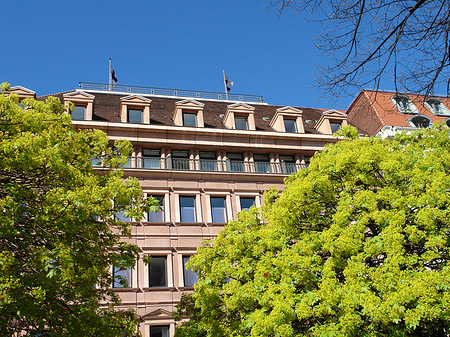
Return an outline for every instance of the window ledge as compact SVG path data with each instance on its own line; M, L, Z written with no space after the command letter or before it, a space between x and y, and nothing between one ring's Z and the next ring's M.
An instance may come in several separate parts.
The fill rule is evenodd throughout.
M121 292L119 293L126 292L138 292L141 290L138 288L127 288L123 287L125 288L112 288L114 292Z
M202 226L204 225L203 222L175 222L175 225L178 226L187 226L185 225L192 226Z
M159 291L173 291L177 290L173 287L145 287L141 289L146 292Z

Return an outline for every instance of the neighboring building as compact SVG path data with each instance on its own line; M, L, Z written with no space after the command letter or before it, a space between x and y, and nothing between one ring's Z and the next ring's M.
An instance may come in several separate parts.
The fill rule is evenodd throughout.
M284 178L308 165L310 158L326 144L335 142L332 132L347 124L344 112L332 110L275 106L262 102L262 97L256 96L228 94L228 101L224 94L151 88L116 86L114 91L107 91L108 85L81 84L79 89L54 95L66 103L71 100L76 106L71 113L75 127L79 129L94 128L105 131L112 140L126 138L134 145L134 152L125 169L125 175L138 178L145 193L156 197L163 208L162 212L148 214L145 220L138 222L123 218L132 222L132 242L140 247L139 258L133 270L112 270L114 274L128 278L128 287L123 287L118 283L113 284L122 299L122 308L134 308L141 320L140 329L144 337L167 337L173 335L175 325L172 314L183 292L191 292L197 276L184 265L204 239L213 239L227 222L237 218L238 212L254 205L261 205L264 191L274 186L282 191ZM30 90L15 86L11 91L22 97L36 95ZM143 254L152 256L150 265L143 264Z
M359 128L362 133L369 135L375 135L385 138L391 137L399 132L406 131L411 131L419 127L429 127L435 122L445 122L450 128L450 98L444 97L435 97L420 95L392 93L392 92L362 90L358 96L347 111L348 119L349 123Z

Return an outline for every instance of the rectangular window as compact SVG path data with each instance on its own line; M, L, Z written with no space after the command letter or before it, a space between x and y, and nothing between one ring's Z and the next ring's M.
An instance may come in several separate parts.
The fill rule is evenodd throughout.
M254 158L255 167L255 171L259 173L270 173L271 171L270 167L269 156L265 154L254 154L253 158Z
M167 287L167 260L166 256L152 256L149 265L149 287Z
M211 204L212 222L215 223L226 223L227 221L226 216L227 218L226 207L226 198L224 197L211 197L210 200L211 200Z
M279 157L281 162L282 170L285 173L291 174L295 172L297 172L297 168L295 162L294 156L284 155L280 155Z
M161 209L157 212L148 212L148 222L150 222L159 223L164 222L164 196L153 196L158 202L161 207Z
M240 202L241 210L248 210L250 207L255 205L255 198L247 197L240 197Z
M130 288L131 286L131 269L129 268L122 268L114 266L113 267L113 288Z
M129 217L127 217L124 215L124 211L122 211L118 212L115 216L115 219L118 220L120 220L124 222L130 222L133 220Z
M142 123L142 115L143 111L140 109L133 109L129 108L128 110L127 117L127 122L130 123Z
M237 130L248 130L248 117L246 116L235 116L235 125Z
M205 151L201 151L199 152L200 160L200 167L202 171L217 171L217 166L216 153L214 152Z
M142 168L159 169L160 167L160 150L154 149L143 149L142 152Z
M184 286L187 287L193 287L196 282L198 281L198 277L196 273L186 266L186 265L190 258L190 256L183 256L183 266L184 266L183 270L184 274L183 273Z
M74 109L71 113L72 120L85 120L85 114L86 108L85 106L75 105Z
M297 133L297 124L295 119L284 119L285 131L288 132L293 133Z
M173 168L179 170L189 170L190 168L189 158L189 154L187 150L172 150L171 152Z
M191 196L180 196L179 200L180 202L180 218L181 222L196 222L195 201L195 197Z
M228 153L227 155L229 163L229 171L236 172L243 172L245 171L244 167L243 154L239 153Z
M169 326L165 325L167 326L150 326L150 337L169 337Z
M197 127L197 113L193 113L183 112L183 126L196 127Z
M339 122L330 122L331 130L333 134L338 131L341 127L341 123Z

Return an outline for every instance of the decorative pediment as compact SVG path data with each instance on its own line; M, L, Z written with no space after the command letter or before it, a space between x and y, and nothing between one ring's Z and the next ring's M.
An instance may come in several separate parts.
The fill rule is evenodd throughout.
M277 109L275 114L269 124L275 131L284 132L293 132L304 133L304 129L302 117L302 110L293 107L288 106L281 108ZM286 121L288 122L292 121L290 125L286 126Z
M27 88L20 86L13 86L15 87L11 87L7 92L7 94L15 94L19 96L21 98L31 97L35 97L36 93L33 91Z
M152 311L142 316L141 317L147 320L148 319L158 319L165 318L163 319L170 318L171 320L172 316L172 313L164 309L160 308L157 309Z
M191 99L187 99L185 100L176 102L175 104L178 108L178 106L189 109L201 109L206 105L198 101Z
M152 100L142 96L138 95L131 95L123 97L120 99L123 104L134 105L141 105L146 106L151 104Z
M247 112L249 113L254 112L255 109L256 108L244 103L234 103L236 104L228 105L227 107L227 111L231 110L236 111L240 111Z
M79 102L77 101L84 102L93 102L95 98L96 97L92 95L84 92L78 91L74 91L76 92L72 92L63 94L64 99L65 103L66 101Z

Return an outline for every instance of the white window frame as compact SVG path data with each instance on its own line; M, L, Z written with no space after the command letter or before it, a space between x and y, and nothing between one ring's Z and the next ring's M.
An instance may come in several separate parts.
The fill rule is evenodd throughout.
M448 116L450 115L450 111L443 103L441 99L434 97L429 97L431 98L427 98L424 102L424 105L435 115L444 116ZM440 112L437 112L430 103L430 101L440 102L439 103Z
M409 97L405 95L397 94L399 95L394 95L391 99L391 101L399 112L401 113L410 114L418 114L419 112L416 106L414 105ZM397 98L402 98L407 100L407 107L406 109L404 108L398 103Z

